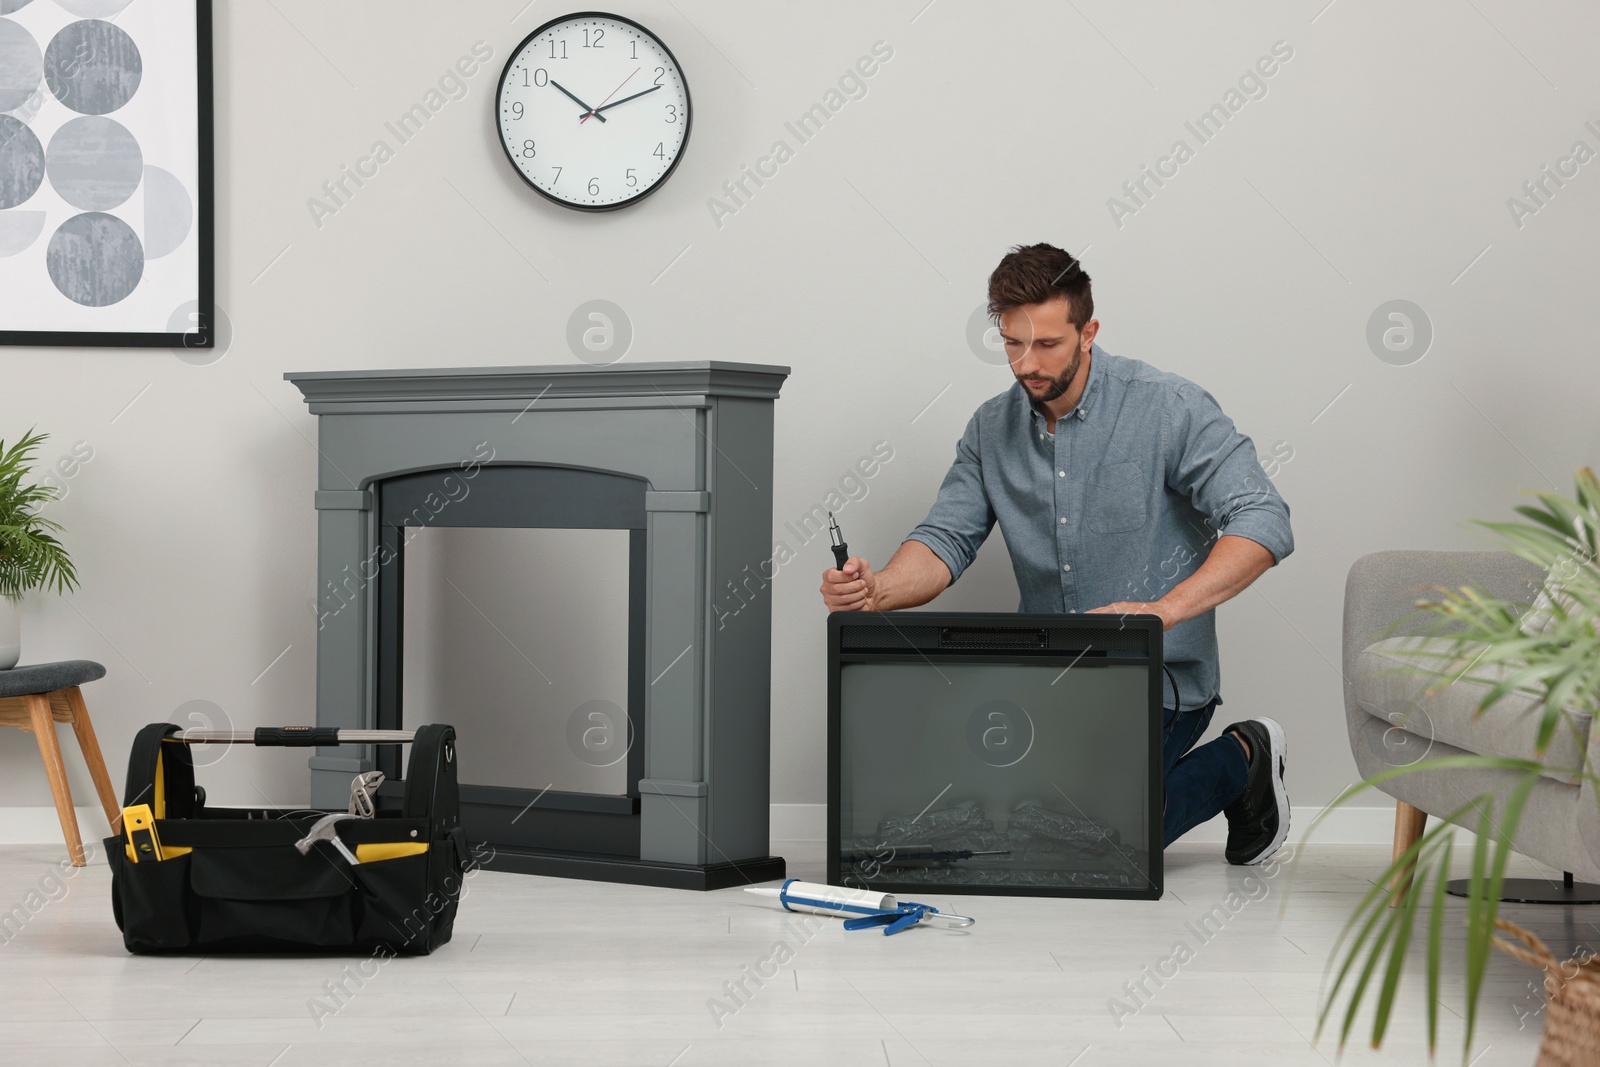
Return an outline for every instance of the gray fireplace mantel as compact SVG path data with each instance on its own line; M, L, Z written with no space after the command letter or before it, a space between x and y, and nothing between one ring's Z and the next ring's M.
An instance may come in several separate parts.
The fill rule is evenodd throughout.
M521 400L514 410L536 397L541 405L561 401L623 401L625 406L659 397L723 396L776 400L789 368L719 361L697 361L591 366L543 366L303 372L284 375L300 389L313 414L343 412L346 405L381 405L395 402L433 404L480 403Z
M783 869L768 856L771 637L770 596L753 596L733 620L719 620L716 605L772 555L773 406L789 368L746 363L691 362L286 373L317 418L318 589L317 724L370 729L380 725L377 566L383 486L417 474L509 465L562 477L549 484L580 484L585 471L643 502L626 522L585 519L582 499L565 504L559 526L633 528L642 569L641 686L642 762L636 793L637 856L620 858L616 869L558 863L560 850L510 842L508 851L533 857L515 869L701 887L743 883L761 862ZM311 762L313 806L343 808L352 774L373 767L371 749L321 749Z

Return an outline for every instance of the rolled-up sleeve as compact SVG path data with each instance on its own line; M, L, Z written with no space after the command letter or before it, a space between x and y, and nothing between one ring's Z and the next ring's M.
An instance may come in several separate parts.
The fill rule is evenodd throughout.
M1263 545L1279 563L1294 550L1289 507L1259 464L1251 438L1239 432L1211 394L1193 382L1169 391L1166 414L1168 485L1187 496L1196 508L1205 514L1219 535L1242 536Z
M950 571L952 584L971 563L996 523L996 516L985 489L979 446L979 417L974 413L957 445L955 460L944 478L936 499L927 516L904 540L922 542L944 562Z

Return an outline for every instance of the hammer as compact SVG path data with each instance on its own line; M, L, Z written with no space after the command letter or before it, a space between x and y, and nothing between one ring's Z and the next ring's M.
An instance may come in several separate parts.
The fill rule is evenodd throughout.
M295 843L296 849L303 855L309 854L311 847L318 842L329 842L351 865L359 865L360 861L348 848L337 835L336 824L344 820L357 819L358 816L343 812L334 812L323 816L313 824L306 836Z

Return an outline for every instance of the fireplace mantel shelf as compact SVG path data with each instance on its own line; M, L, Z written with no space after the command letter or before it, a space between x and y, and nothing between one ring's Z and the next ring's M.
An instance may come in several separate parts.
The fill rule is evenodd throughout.
M722 361L680 361L599 366L564 365L289 372L283 376L299 388L312 412L323 413L324 405L407 402L453 402L458 401L703 396L721 396L776 399L789 367Z

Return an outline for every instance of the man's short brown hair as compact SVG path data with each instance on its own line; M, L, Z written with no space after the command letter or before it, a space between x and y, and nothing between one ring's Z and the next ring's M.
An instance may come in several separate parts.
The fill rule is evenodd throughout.
M1092 281L1076 257L1050 244L1041 243L1027 246L1015 245L1002 259L990 276L988 284L988 312L997 323L1001 314L1020 306L1042 303L1063 295L1069 302L1069 319L1080 331L1093 317Z

